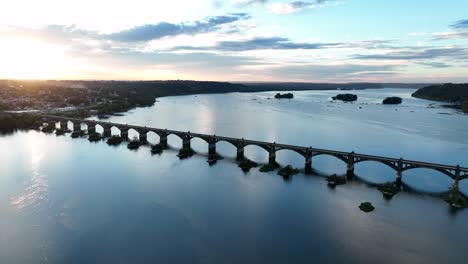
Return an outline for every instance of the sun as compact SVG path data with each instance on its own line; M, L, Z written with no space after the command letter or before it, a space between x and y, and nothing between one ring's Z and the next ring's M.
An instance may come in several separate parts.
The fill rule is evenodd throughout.
M63 67L65 63L65 49L63 46L46 43L41 41L29 38L0 38L0 78L5 79L50 79L60 77L63 73Z

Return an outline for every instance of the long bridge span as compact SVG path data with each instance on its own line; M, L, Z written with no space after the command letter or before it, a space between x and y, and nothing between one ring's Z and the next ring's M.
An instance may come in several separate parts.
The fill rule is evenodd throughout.
M346 152L308 147L244 139L245 138L236 138L180 131L131 125L91 120L87 120L50 115L41 115L42 122L48 125L56 128L58 122L61 129L68 128L69 121L73 126L73 131L80 131L82 123L86 125L88 133L96 133L96 126L100 126L103 130L103 137L112 137L111 130L113 128L120 130L120 135L124 140L128 140L128 132L131 128L139 134L139 140L143 143L147 143L147 132L153 132L158 135L162 146L168 146L168 135L175 135L181 139L183 148L190 148L191 144L191 139L198 138L203 140L208 143L208 160L215 160L217 142L226 142L232 144L237 150L237 160L244 160L244 148L250 145L254 145L264 149L268 154L269 159L269 164L276 164L276 152L283 150L293 151L304 157L305 161L304 170L306 174L312 172L312 165L313 157L321 155L326 155L335 157L347 164L347 175L348 179L352 179L354 175L354 165L366 161L372 161L384 164L396 171L396 183L401 184L403 172L413 169L424 168L434 170L446 175L454 180L454 184L458 186L459 182L468 178L468 168L464 167L439 164L409 160L362 154L351 152Z

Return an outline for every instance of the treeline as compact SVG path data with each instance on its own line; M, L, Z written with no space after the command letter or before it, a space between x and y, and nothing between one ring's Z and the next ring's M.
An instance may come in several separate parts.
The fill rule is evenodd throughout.
M0 115L0 131L9 131L19 129L33 129L38 128L41 124L40 118L36 115L28 113L5 113L1 112Z
M460 106L460 107L464 112L468 113L468 84L460 84L446 83L448 84L436 85L428 86L420 89L412 94L413 97L430 100L446 102L454 103Z

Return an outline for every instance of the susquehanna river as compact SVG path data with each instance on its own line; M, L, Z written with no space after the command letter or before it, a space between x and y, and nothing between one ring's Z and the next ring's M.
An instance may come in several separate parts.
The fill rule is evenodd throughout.
M416 190L432 193L445 192L453 181L442 174L422 169L404 172L403 181L407 189L386 201L377 190L364 182L381 183L395 179L395 172L377 163L367 162L356 165L357 180L332 189L327 186L324 176L334 173L345 174L346 165L333 157L314 157L313 164L316 175L295 175L289 182L274 173L260 173L256 168L245 174L236 166L234 146L219 142L218 152L226 158L212 167L206 162L207 144L195 138L191 146L199 153L188 160L179 160L176 155L181 143L177 137L169 136L169 144L174 147L160 155L151 155L148 145L132 152L123 145L111 148L103 142L91 143L86 140L29 131L0 136L0 263L310 263L464 263L468 255L468 210L453 212L442 199ZM429 101L410 98L414 90L402 89L352 91L360 96L357 103L330 102L330 98L338 91L313 91L295 92L292 100L273 100L274 92L239 94L200 95L160 98L153 107L135 109L121 116L111 117L108 121L315 147L464 166L468 166L468 116ZM277 156L278 163L304 167L304 158L292 152L280 151ZM246 157L265 164L269 156L264 150L250 146L246 148ZM390 95L403 97L404 103L397 106L381 105L381 100ZM369 214L361 212L357 206L364 201L371 201L377 209ZM468 180L460 182L463 192L468 194ZM155 144L159 139L150 133L148 139Z

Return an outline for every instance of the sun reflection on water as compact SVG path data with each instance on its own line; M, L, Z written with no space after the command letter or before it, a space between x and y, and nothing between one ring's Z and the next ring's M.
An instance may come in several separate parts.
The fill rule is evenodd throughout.
M19 209L21 209L30 206L39 206L42 202L47 200L47 196L49 188L47 178L48 177L41 172L41 162L45 156L41 149L38 142L35 138L30 136L27 143L31 146L31 150L30 169L31 177L25 180L25 188L23 192L18 195L11 198L11 205Z

